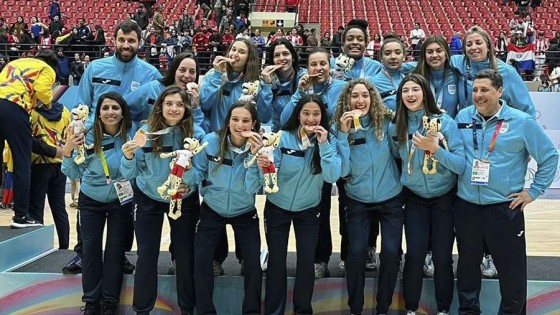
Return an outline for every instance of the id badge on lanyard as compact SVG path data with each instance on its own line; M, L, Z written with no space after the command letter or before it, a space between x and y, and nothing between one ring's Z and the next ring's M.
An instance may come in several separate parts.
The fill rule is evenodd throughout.
M130 181L126 180L121 180L113 183L114 186L121 205L124 205L132 201L133 195L133 190Z
M497 124L496 128L494 132L488 149L488 153L486 159L474 158L471 171L471 185L479 185L486 186L489 184L490 168L491 164L488 158L493 151L495 146L496 141L503 124L503 120L499 120ZM478 145L476 130L477 129L475 120L473 120L473 144L475 152L479 150Z

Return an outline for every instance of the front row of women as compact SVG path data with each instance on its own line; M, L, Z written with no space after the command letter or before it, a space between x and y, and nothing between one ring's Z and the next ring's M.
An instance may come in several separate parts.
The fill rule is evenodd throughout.
M454 122L437 107L429 85L423 77L413 74L405 77L399 86L396 115L384 105L374 87L365 79L353 80L343 88L334 116L334 126L329 126L326 106L318 95L306 94L300 99L282 130L278 147L270 156L259 151L263 144L257 112L254 103L239 100L230 107L221 130L206 135L194 122L189 98L181 88L174 86L167 87L157 100L146 124L141 128L148 137L146 144L131 139L133 132L126 103L118 94L109 93L101 97L96 108L94 128L86 134L70 132L64 151L63 172L72 179L83 178L79 210L84 237L83 282L85 314L109 313L119 301L122 273L123 246L122 215L133 208L138 251L133 307L138 314L149 314L155 305L157 294L157 260L164 215L168 212L170 200L161 197L158 188L169 176L171 158L161 158L160 154L180 150L186 137L195 138L208 143L204 151L194 156L183 175L181 217L170 220L172 245L176 261L177 297L182 314L192 314L196 305L197 314L214 314L212 261L223 227L231 223L242 254L245 296L240 314L260 314L262 273L259 260L260 244L259 219L255 206L255 196L264 183L263 170L276 169L279 192L268 194L264 209L266 238L270 254L267 273L264 314L284 314L287 288L286 261L289 230L293 222L296 239L297 265L293 298L294 314L312 314L312 298L314 283L314 253L319 231L321 193L324 182L333 183L343 177L349 199L346 220L348 225L349 251L346 264L349 305L352 314L361 314L364 303L365 266L370 225L375 214L381 224L381 263L377 296L377 314L386 314L391 303L398 272L403 223L408 244L404 277L404 291L407 309L413 311L418 308L422 283L422 264L427 251L430 233L435 267L436 298L439 312L449 313L453 290L453 279L451 255L453 240L452 207L456 174L464 168L461 145ZM424 129L423 116L439 118L442 134L447 140L448 150L441 149L436 133ZM73 149L85 143L93 143L84 163L77 165L72 156ZM101 240L105 216L108 221L108 240L103 260ZM402 159L402 175L400 179L395 157ZM424 168L437 169L436 175L425 175ZM200 205L199 194L205 199Z

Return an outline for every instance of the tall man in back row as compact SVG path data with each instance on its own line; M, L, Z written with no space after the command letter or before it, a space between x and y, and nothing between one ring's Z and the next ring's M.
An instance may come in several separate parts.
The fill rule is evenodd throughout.
M111 57L104 58L93 61L86 69L80 81L75 105L85 104L90 107L89 113L94 113L100 96L108 92L116 92L124 96L146 83L160 78L161 74L155 67L139 59L137 55L141 39L141 30L137 23L131 20L127 20L118 24L114 34L116 49L115 54ZM82 241L78 219L77 223L78 241L74 249L77 254L63 269L63 273L68 274L81 273ZM130 239L127 246L129 251L132 245L133 235L133 222L131 216L128 228ZM135 267L125 260L125 273L132 273ZM91 127L95 115L91 115L86 127Z
M479 298L481 287L480 261L485 242L492 254L499 276L500 293L502 298L498 314L526 314L527 274L524 208L542 194L551 184L555 176L559 155L554 145L532 116L507 105L501 98L503 90L503 78L496 70L486 69L476 73L473 83L473 100L474 104L460 111L456 117L462 142L464 143L467 165L464 173L458 177L458 198L455 205L455 225L459 254L457 273L457 288L459 300L459 314L481 314ZM526 171L530 157L537 161L537 170L534 180L529 189L524 189Z

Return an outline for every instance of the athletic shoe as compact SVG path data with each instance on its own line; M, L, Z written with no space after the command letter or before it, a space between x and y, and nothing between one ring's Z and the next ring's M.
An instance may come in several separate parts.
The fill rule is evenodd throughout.
M98 303L88 302L84 305L86 306L81 307L80 311L83 312L84 315L98 315L101 313L100 310L100 306Z
M13 221L10 226L12 228L21 229L19 228L39 227L44 225L41 223L30 218L28 218L24 216L20 217L16 216L12 216Z
M435 268L434 267L432 256L432 252L430 250L426 255L423 268L424 274L428 277L433 277L434 275Z
M483 259L481 265L481 270L483 277L488 278L494 278L498 276L498 273L495 266L492 258L491 255L486 255Z
M63 267L62 272L64 274L80 274L82 271L82 264L81 257L80 255L76 255Z
M135 265L130 262L126 255L125 254L123 265L123 273L126 274L133 274L135 269Z
M378 261L376 251L376 247L368 247L367 250L366 266L366 270L376 270L377 268Z
M269 253L267 249L262 249L260 253L260 263L262 271L265 272L267 269L268 260L269 256Z
M339 264L339 268L344 272L345 272L345 261L341 260Z
M214 277L220 276L225 274L223 269L222 264L216 261L213 261L213 271Z
M315 274L315 278L318 279L331 276L330 275L330 272L329 272L327 263L323 262L319 262L321 263L315 263L314 266Z
M170 263L170 266L169 266L167 274L170 275L175 275L176 271L176 265L174 260L173 259Z

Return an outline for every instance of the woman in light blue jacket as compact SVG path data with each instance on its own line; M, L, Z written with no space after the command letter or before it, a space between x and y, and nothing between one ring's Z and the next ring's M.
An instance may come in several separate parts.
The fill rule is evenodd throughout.
M406 75L399 86L397 96L397 111L394 123L390 125L390 134L395 154L402 162L401 182L404 186L403 195L406 207L404 224L407 248L403 279L403 290L406 308L410 312L414 312L418 309L423 280L423 266L427 251L430 247L435 268L434 278L436 303L439 314L449 314L453 295L453 286L454 282L452 252L454 237L453 210L456 196L457 175L465 170L465 159L463 146L455 121L441 110L437 105L427 80L417 74Z
M195 272L197 307L197 314L216 314L216 309L212 300L214 284L212 261L226 224L231 224L243 259L244 290L245 294L242 310L228 310L237 314L260 314L261 306L262 274L260 263L260 239L259 220L255 206L255 195L261 188L261 177L256 163L248 164L261 145L260 136L256 132L260 130L260 124L254 102L239 100L229 108L221 130L207 135L203 141L209 143L205 150L193 159L194 168L187 172L186 184L191 187L198 186L203 199L195 241Z
M171 171L170 167L171 157L161 157L161 153L169 153L183 149L183 141L186 137L200 139L205 135L201 128L194 124L189 98L180 86L170 86L163 91L156 101L146 124L140 129L146 133L148 139L144 146L135 139L126 143L123 147L123 156L120 171L129 180L135 180L136 184L134 191L134 220L138 251L138 257L134 285L133 309L138 313L147 314L153 309L157 294L157 265L160 248L163 221L170 208L170 198L157 190L167 180ZM181 196L171 196L182 198L182 206L173 211L181 211L181 215L177 218L169 220L171 231L171 238L176 265L177 291L178 303L183 313L191 314L195 306L194 278L193 274L194 262L194 237L196 224L198 220L200 208L198 193L194 186L188 191L183 192Z
M346 220L348 232L348 256L346 262L347 287L349 298L348 303L352 314L362 314L364 299L365 271L369 230L375 217L381 224L381 243L379 279L377 295L377 314L386 314L391 303L398 272L404 215L404 206L400 195L402 187L399 180L398 169L391 152L388 128L393 112L384 105L377 91L367 79L359 79L350 82L342 91L334 117L338 148L342 163L341 176L347 178L345 187L348 197Z
M314 94L308 94L299 99L289 119L282 129L282 134L278 147L274 152L274 165L277 170L279 192L268 194L264 212L266 228L265 228L269 254L266 283L265 314L284 314L286 301L286 288L287 284L286 265L288 239L291 224L293 223L296 238L297 266L293 297L294 314L313 314L311 303L314 283L314 253L319 233L320 217L320 203L324 181L332 185L340 176L340 158L337 153L335 138L328 132L329 126L326 108L320 97ZM270 162L267 156L261 155L259 159L259 168L269 167Z
M126 243L127 226L131 219L131 192L120 198L130 184L119 170L120 162L123 155L121 148L130 135L132 123L126 102L118 93L108 92L99 97L94 117L93 128L86 133L85 142L83 133L68 132L69 137L63 149L64 158L61 171L72 180L81 179L78 207L79 219L81 223L81 234L83 241L82 272L82 282L83 292L82 301L86 303L84 310L99 313L102 302L103 313L117 310L122 283L124 255ZM76 152L72 154L75 148L84 144L93 144L92 148L85 151L85 161L79 164L75 163ZM103 253L103 231L107 224L107 236L104 254Z

